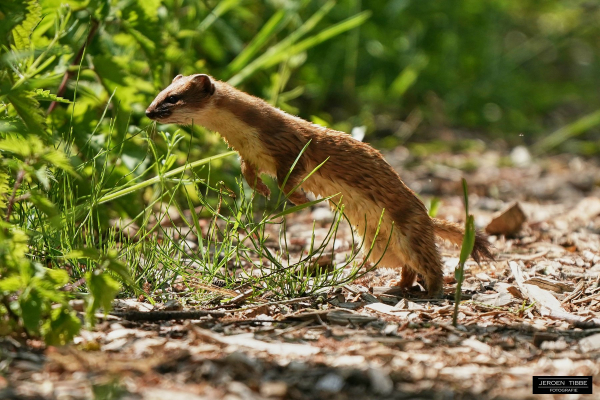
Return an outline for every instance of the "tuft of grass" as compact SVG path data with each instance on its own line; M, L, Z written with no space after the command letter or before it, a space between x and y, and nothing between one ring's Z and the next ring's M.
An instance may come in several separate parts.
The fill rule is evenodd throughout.
M218 291L204 291L216 281L223 290L251 291L249 298L267 297L280 299L317 294L351 281L375 267L378 263L366 266L375 242L366 243L355 238L353 230L348 256L337 264L334 250L340 227L346 218L341 196L335 195L294 206L287 202L288 196L324 164L317 166L289 193L280 193L274 205L261 205L262 200L254 190L248 194L240 177L233 191L220 181L211 181L211 163L235 153L229 152L195 161L175 168L173 155L181 143L181 135L158 132L167 144L167 153L161 154L152 141L148 139L148 171L156 171L156 176L142 180L143 174L122 184L108 189L111 172L106 159L94 164L97 169L90 194L79 197L76 178L68 174L61 175L57 189L63 202L60 229L54 229L47 219L42 219L37 208L18 207L19 225L26 225L29 220L33 231L38 232L31 249L32 257L69 272L74 279L81 279L81 284L73 286L77 297L91 297L107 311L115 291L121 296L143 295L150 300L165 301L175 296L174 286L180 282L187 289L176 295L187 301L194 302L225 301L230 297ZM323 236L314 223L304 248L295 252L290 249L287 219L293 214L327 200L334 206L333 221ZM147 201L135 217L113 220L107 227L104 208L126 196L143 196ZM91 271L106 271L119 285L108 282L95 289L88 283L92 281ZM106 148L119 149L122 145L108 142ZM102 297L101 288L113 291ZM364 260L357 259L361 250L365 255ZM296 164L294 163L286 178L286 182ZM298 155L297 162L307 147Z
M464 266L473 249L475 240L475 234L474 219L473 215L469 214L468 197L468 189L466 180L463 178L462 182L463 190L463 195L465 203L465 212L466 216L465 225L465 231L459 259L459 263L455 271L455 277L457 284L455 294L455 304L452 323L456 328L459 305L462 297L462 284L464 280Z

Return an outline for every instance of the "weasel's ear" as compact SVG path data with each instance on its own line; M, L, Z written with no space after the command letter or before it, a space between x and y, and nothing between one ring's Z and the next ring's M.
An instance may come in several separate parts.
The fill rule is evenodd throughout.
M191 82L195 84L201 91L209 94L210 95L214 94L215 90L215 87L211 79L208 75L204 74L196 74L192 76Z
M180 74L175 77L174 78L172 81L172 82L176 82L174 81L178 80L184 76Z

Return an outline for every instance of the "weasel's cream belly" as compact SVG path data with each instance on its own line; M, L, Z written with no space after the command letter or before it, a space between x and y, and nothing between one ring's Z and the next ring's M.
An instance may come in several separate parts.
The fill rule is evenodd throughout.
M341 182L335 182L316 173L301 186L305 191L311 192L317 196L326 197L340 192L341 196L337 196L330 200L331 208L335 209L337 203L342 203L344 207L344 212L357 234L365 239L361 249L366 256L370 251L369 260L377 263L381 258L380 265L391 268L399 268L408 263L411 253L407 232L403 232L402 227L397 225L393 220L389 211L385 210L382 204L377 204L377 199L373 200L355 188Z
M276 176L276 164L274 159L264 147L259 137L260 135L256 128L247 124L242 121L229 111L216 108L206 110L196 115L200 123L212 130L219 132L229 146L239 153L242 158L257 168L260 173L264 173L272 176ZM202 115L210 112L210 120Z

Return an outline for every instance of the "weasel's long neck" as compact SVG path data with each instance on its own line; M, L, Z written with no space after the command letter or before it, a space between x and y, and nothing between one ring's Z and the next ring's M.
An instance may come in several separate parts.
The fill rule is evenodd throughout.
M253 103L253 97L242 94L233 88L223 87L224 83L220 82L217 88L218 98L208 107L197 112L193 117L196 122L211 130L219 133L231 147L239 153L243 159L249 161L261 171L276 176L276 166L272 156L266 151L260 138L261 134L259 126L269 122L267 121L257 121L252 125L240 118L243 113L249 114L262 119L269 118L257 109L262 105Z

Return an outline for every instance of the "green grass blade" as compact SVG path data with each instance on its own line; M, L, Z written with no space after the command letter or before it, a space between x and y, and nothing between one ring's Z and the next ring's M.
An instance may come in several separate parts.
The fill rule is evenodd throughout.
M329 0L303 24L300 27L278 43L269 48L266 52L249 64L244 67L240 72L228 80L228 83L233 86L237 86L254 73L260 69L264 68L264 66L272 58L278 56L281 52L286 52L288 48L298 41L302 37L312 30L321 20L336 4L335 0Z
M469 212L468 193L468 189L466 179L463 178L462 181L463 195L465 207L465 212L467 220L469 216Z
M293 193L307 180L317 171L329 160L329 157L316 167L299 182L286 196L286 198L290 196Z
M560 145L570 138L577 136L600 124L600 110L599 110L592 113L588 114L569 124L555 131L542 139L533 146L534 154L542 154Z
M474 219L472 215L469 215L465 225L465 234L464 236L460 254L459 263L462 265L464 265L471 253L473 249L475 240L475 236Z
M219 19L223 15L228 11L235 7L241 0L225 0L219 2L215 8L203 19L195 30L196 35L199 35L203 33Z
M209 163L214 160L236 154L238 154L234 151L230 151L225 153L210 157L190 163L170 171L161 176L160 175L134 185L116 192L105 195L98 200L97 204L102 204L131 193L161 181L161 179L168 178L179 174L188 169L192 169Z
M282 211L279 213L269 218L268 221L272 221L279 218L284 216L301 210L305 208L310 207L323 201L329 200L330 199L338 195L339 194L333 194L335 195L328 196L324 198L315 200L292 207Z
M238 55L228 66L227 70L230 75L238 72L246 65L247 65L250 61L267 42L289 23L291 15L284 10L280 10L275 13L246 47Z
M457 322L458 310L462 295L462 285L464 278L464 270L465 264L473 249L475 240L475 236L474 217L468 213L468 187L465 179L463 178L462 182L463 188L463 193L466 213L465 230L459 261L459 264L455 270L455 277L457 284L455 294L455 303L453 315L453 325L456 326Z
M430 217L434 218L437 216L441 202L440 198L436 197L433 197L430 202L429 211L429 213L428 213Z
M364 11L326 29L311 37L302 41L291 47L285 52L281 52L268 60L261 68L268 68L294 55L309 49L329 39L347 31L357 27L366 21L370 17L371 13L368 11Z

